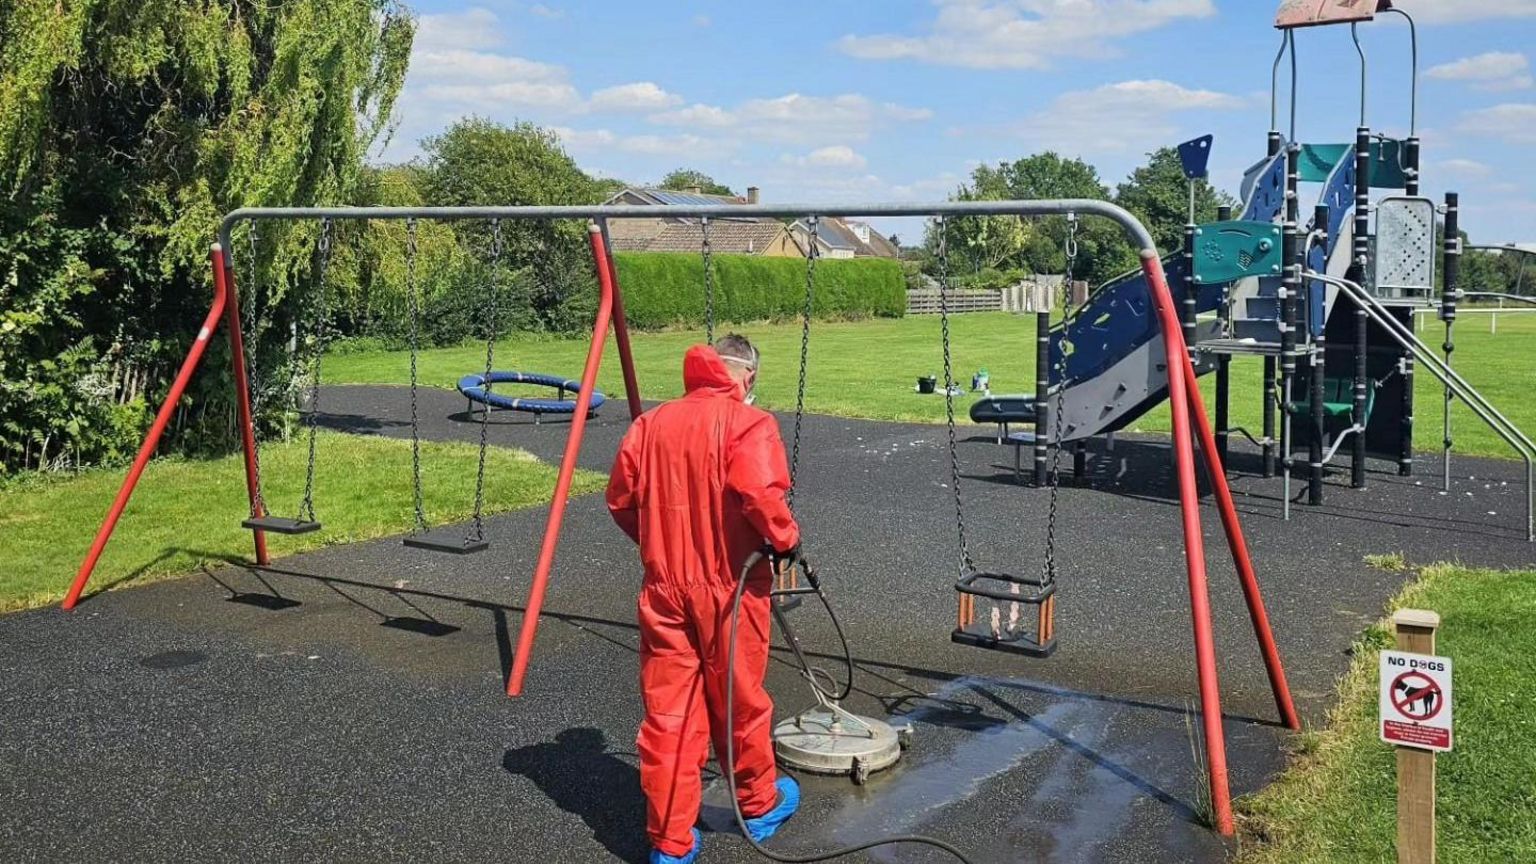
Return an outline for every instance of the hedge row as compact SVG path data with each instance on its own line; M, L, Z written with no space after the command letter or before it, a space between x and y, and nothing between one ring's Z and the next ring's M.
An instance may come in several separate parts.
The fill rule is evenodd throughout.
M691 253L656 253L634 252L615 254L616 269L622 289L626 316L632 326L649 329L682 325L699 325L704 322L705 300L702 257ZM804 306L806 271L805 259L720 254L713 257L717 322L740 322L789 319L799 316ZM905 280L900 262L886 259L826 260L817 261L814 310L815 317L848 319L903 316L906 307Z

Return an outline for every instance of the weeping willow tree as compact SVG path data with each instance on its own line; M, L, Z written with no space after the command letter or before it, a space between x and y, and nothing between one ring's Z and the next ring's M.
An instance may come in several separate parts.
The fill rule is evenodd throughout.
M341 204L352 199L366 155L386 134L407 65L414 24L405 7L388 0L0 0L0 471L107 461L130 449L194 333L211 295L206 256L221 213L240 206ZM262 238L259 310L269 326L265 351L283 338L284 322L302 316L300 288L312 278L314 225L296 225ZM217 341L175 427L182 446L215 446L227 440L232 426L226 357Z

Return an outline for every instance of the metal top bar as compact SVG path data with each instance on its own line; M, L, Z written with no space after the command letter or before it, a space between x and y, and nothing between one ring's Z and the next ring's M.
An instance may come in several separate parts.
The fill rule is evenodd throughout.
M1417 132L1418 83L1419 71L1418 44L1415 19L1407 12L1399 8L1390 7L1383 11L1396 13L1406 19L1410 30L1411 64L1411 88L1410 125L1409 138L1415 137Z
M1360 99L1359 126L1365 128L1367 117L1368 69L1368 61L1359 38L1358 23L1351 23L1351 37L1360 60Z
M1461 248L1465 250L1508 252L1527 256L1536 257L1536 249L1526 248L1512 243L1503 245L1489 244L1475 244L1463 242Z
M1278 131L1278 103L1279 69L1282 61L1291 47L1294 37L1292 32L1288 30L1283 33L1280 48L1275 57L1272 67L1271 98L1271 118L1270 129ZM1294 79L1293 81L1292 99L1294 99Z
M219 240L225 249L231 249L232 228L242 221L313 219L429 219L438 220L501 219L608 219L676 217L745 218L815 217L979 216L1002 215L1037 216L1078 214L1103 217L1118 223L1134 246L1143 253L1156 253L1155 244L1148 230L1135 216L1113 203L1094 199L1042 199L1038 200L956 201L925 203L802 204L766 205L665 205L405 207L240 208L227 214L220 223Z
M1529 297L1521 295L1497 292L1475 291L1458 291L1459 298L1490 298L1502 300L1508 300L1521 303L1536 305L1536 297Z

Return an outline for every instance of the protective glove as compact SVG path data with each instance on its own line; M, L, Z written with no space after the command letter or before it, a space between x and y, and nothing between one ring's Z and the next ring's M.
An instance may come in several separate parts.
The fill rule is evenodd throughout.
M775 572L783 572L795 566L802 559L801 545L797 543L789 550L775 550L770 546L766 547L768 557Z

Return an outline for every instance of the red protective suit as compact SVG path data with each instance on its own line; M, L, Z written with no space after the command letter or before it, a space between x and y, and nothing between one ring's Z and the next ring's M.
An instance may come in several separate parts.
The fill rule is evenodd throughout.
M712 740L717 754L724 754L725 692L733 595L743 562L766 542L783 551L798 545L800 533L786 502L788 470L776 419L744 402L744 392L713 348L701 345L689 349L684 360L685 396L649 411L634 422L623 440L607 489L607 504L616 523L639 544L645 574L638 605L642 690L645 714L637 739L642 787L648 797L648 831L653 847L668 855L684 855L691 849L701 796L701 774ZM771 574L766 562L751 574L742 604L734 687L734 750L739 801L746 816L760 815L775 806L775 769L771 735L772 703L763 686L768 657Z

